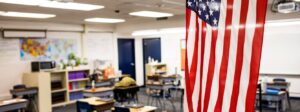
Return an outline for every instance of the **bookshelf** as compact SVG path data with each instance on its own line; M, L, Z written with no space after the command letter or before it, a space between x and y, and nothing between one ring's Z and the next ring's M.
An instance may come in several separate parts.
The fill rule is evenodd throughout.
M167 65L163 63L157 63L155 64L146 64L146 82L147 84L151 84L157 82L159 77L165 75L167 75Z
M40 107L47 107L47 109L43 109L48 111L53 109L50 108L56 107L63 106L74 103L77 100L83 98L83 90L85 90L85 88L89 80L90 69L74 69L70 70L56 70L44 72L29 73L25 73L23 76L23 83L26 85L30 85L29 87L39 87L39 91L42 87L44 91L39 92L39 96L43 96L44 97L39 97L39 102ZM46 100L40 100L41 99L48 99ZM45 78L47 76L50 78ZM40 82L38 83L33 83L35 82Z

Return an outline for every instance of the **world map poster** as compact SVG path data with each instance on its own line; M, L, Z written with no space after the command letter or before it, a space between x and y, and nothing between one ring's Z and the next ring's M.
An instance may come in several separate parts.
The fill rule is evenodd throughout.
M57 60L67 59L69 54L72 53L78 54L77 53L77 41L74 39L20 39L20 56L21 60L36 60L40 61L51 60Z

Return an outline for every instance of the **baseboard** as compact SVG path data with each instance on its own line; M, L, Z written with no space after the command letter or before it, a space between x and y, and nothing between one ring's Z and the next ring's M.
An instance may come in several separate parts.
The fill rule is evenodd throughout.
M295 100L300 100L300 97L290 97L290 99Z

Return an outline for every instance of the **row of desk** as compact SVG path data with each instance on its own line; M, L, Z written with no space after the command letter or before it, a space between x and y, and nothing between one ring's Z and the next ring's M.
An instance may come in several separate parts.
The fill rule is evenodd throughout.
M100 111L110 110L114 110L114 105L113 105L115 101L107 101L109 102L100 101L100 98L96 97L92 97L88 98L79 100L79 102L85 102L92 106L93 106L93 108L97 111L102 112ZM142 106L144 107L136 108L129 108L130 112L153 112L158 109L156 108L158 107L148 106Z

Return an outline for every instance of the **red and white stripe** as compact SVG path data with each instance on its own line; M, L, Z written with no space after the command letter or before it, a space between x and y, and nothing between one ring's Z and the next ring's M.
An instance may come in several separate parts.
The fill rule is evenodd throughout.
M194 12L187 8L186 25L187 30L186 35L187 50L186 57L186 105L189 112L230 112L253 112L256 93L256 90L260 64L264 27L266 12L267 0L222 0L221 4L219 24L217 28L213 28L198 17L195 12Z

